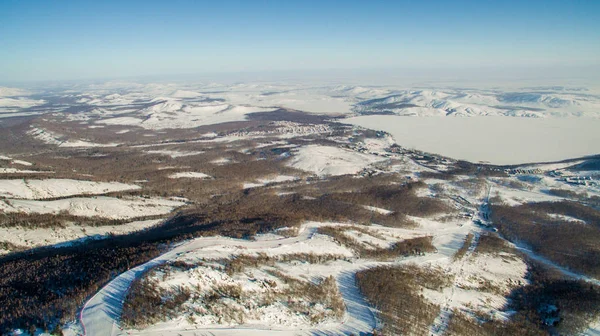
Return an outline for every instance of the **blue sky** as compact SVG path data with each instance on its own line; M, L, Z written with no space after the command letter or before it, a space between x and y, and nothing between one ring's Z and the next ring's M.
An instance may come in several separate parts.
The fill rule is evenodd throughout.
M330 0L224 1L34 1L0 0L0 81L59 80L170 74L217 72L340 69L524 67L547 66L552 67L600 65L600 1L552 1L400 1L336 1Z

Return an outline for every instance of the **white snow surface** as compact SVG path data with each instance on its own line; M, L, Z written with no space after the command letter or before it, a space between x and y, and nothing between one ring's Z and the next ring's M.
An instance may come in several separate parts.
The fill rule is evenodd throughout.
M194 178L205 179L210 178L212 177L208 175L200 172L177 172L179 173L174 173L170 175L169 174L169 178L175 179L178 178Z
M63 246L67 244L79 242L86 239L100 239L104 237L108 234L125 234L145 229L160 223L163 219L154 219L152 220L136 221L119 225L95 226L87 226L69 225L65 227L51 228L45 228L30 230L18 227L13 227L9 228L5 227L0 227L0 241L7 241L19 246L30 248L52 245Z
M0 87L0 97L11 97L26 96L32 94L28 91L23 89L18 88L4 87Z
M377 115L348 118L342 122L369 128L389 132L397 143L401 146L474 162L487 162L495 164L517 164L539 162L550 162L600 153L600 119L590 118L534 118L488 117L455 118L439 117L406 117Z
M0 197L24 199L37 199L54 198L77 195L94 195L112 192L141 189L138 185L127 184L116 182L100 182L64 179L9 179L7 180L0 180Z
M147 153L152 154L157 154L169 156L172 158L191 156L199 155L205 152L201 151L186 151L166 150L149 150L151 151L147 151Z
M259 179L254 182L250 183L245 183L243 186L244 189L246 189L264 186L268 184L274 183L278 183L287 182L298 180L298 177L294 176L280 175L269 178L265 178Z
M189 128L228 122L244 121L248 113L273 111L273 108L267 108L244 105L232 105L220 102L213 103L184 102L177 99L169 98L158 98L154 100L156 104L136 112L128 116L117 117L100 120L96 122L111 125L118 125L137 126L153 130L166 129Z
M71 139L67 139L62 135L57 134L53 132L41 128L31 127L33 128L27 133L32 136L36 139L48 144L55 145L62 147L115 147L119 145L118 143L106 143L108 144L95 143L85 140L77 139L73 140Z
M30 162L22 160L14 159L10 157L3 155L0 154L0 160L7 161L9 161L10 164L15 164L25 166L31 166L34 165Z
M373 155L361 153L346 149L331 146L309 145L293 150L293 157L286 163L291 167L310 172L320 176L331 176L351 174L355 174L374 163L384 161L385 158Z
M401 90L389 95L370 100L362 101L354 107L354 111L362 113L391 113L403 116L497 116L530 117L538 118L549 117L571 117L588 116L597 117L600 105L599 97L552 89L545 92L524 89L513 91L438 88L440 89Z
M15 212L45 214L56 214L60 212L66 212L74 216L93 217L95 216L104 218L115 219L123 219L167 214L176 208L185 204L186 202L159 198L144 198L140 197L120 198L101 196L95 197L78 197L44 201L45 200L33 200L11 199L0 200L0 210L7 212Z
M43 171L27 170L23 170L15 168L0 168L0 174L4 173L5 174L33 174L37 173L42 174L54 173L55 172L49 171Z

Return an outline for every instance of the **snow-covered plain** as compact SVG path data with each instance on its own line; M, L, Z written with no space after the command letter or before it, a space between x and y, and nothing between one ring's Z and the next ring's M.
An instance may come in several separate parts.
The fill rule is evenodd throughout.
M393 114L403 116L503 116L540 118L547 117L577 117L582 116L599 117L600 97L584 93L559 89L541 90L528 89L499 91L501 90L436 88L437 89L405 90L400 90L388 95L362 101L355 105L354 111L365 114Z
M83 194L92 195L114 192L141 189L136 185L126 184L118 182L100 182L64 179L20 179L16 180L0 180L0 197L16 198L21 199L42 199L63 197Z
M91 142L86 140L76 139L64 139L64 136L49 131L44 129L33 127L28 133L34 138L48 144L55 145L62 147L115 147L119 145L116 143L110 143L104 144Z
M120 198L101 196L94 197L77 197L46 201L40 200L32 200L10 199L0 200L0 210L9 213L14 212L32 214L57 214L63 212L76 216L87 217L97 217L113 219L124 219L148 216L164 215L185 204L185 202L158 198L144 198L138 197Z
M54 173L51 171L43 171L29 170L25 170L14 168L0 168L0 174L45 174Z
M162 219L155 219L151 220L136 221L119 225L93 226L87 226L69 225L65 227L53 228L40 228L33 230L25 230L21 228L8 228L4 227L0 228L0 241L8 241L20 247L25 247L29 248L52 245L59 247L74 243L80 242L86 239L102 239L108 234L125 234L145 229L156 225L162 221ZM0 255L10 251L4 251L0 249Z
M389 132L400 146L443 155L448 157L476 162L486 162L502 165L557 161L600 153L600 119L586 118L535 118L489 117L456 118L440 117L406 117L378 115L376 116L363 116L344 119L343 122L372 129Z
M174 158L190 156L198 155L204 153L203 151L186 151L166 150L150 150L152 151L147 151L147 153L152 154L157 154L169 156L172 158Z
M179 173L174 173L170 175L169 174L169 178L175 179L178 178L192 178L205 179L210 178L212 177L204 173L198 172L177 172Z
M152 101L156 104L144 109L131 113L127 116L117 116L110 118L104 118L97 121L97 123L112 125L118 125L137 126L152 130L186 128L191 128L208 125L246 120L246 115L250 113L274 111L274 108L268 108L244 105L232 105L220 102L211 103L183 102L177 99L171 99L157 98Z
M184 199L167 199L155 197L150 198L140 197L122 197L92 196L106 193L139 189L139 186L113 182L100 182L63 179L10 179L0 181L0 214L17 214L40 215L44 214L63 215L67 214L72 216L103 219L129 220L151 216L163 216L186 204ZM153 219L128 223L120 225L86 226L71 224L49 228L33 228L17 226L0 227L0 242L8 242L22 248L27 248L65 243L85 238L89 236L100 238L108 233L123 234L143 229L157 224L160 220ZM0 254L11 252L6 250L0 250ZM60 198L52 200L45 199Z
M316 145L309 145L294 150L292 158L288 161L288 166L316 174L320 176L332 176L350 174L355 174L375 163L385 161L385 158L353 151L337 147Z

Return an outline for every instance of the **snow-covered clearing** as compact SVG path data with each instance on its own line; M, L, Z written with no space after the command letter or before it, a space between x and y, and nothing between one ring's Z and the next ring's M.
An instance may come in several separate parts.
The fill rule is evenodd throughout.
M27 98L22 97L16 98L12 98L4 97L0 96L0 118L2 118L3 112L9 112L18 111L24 108L28 108L44 104L46 102L43 100L38 100Z
M223 165L227 164L232 163L234 162L230 159L228 158L220 158L209 162L216 165Z
M512 289L527 284L526 276L527 272L527 266L523 260L514 254L503 253L495 254L487 254L473 253L477 239L477 234L466 255L459 261L446 265L445 273L454 277L454 283L440 291L424 289L423 294L428 300L441 306L442 311L432 326L432 334L441 336L447 326L448 320L454 308L469 313L482 312L497 319L504 320L507 316L502 310L507 304L507 296Z
M176 208L185 204L185 202L158 198L126 197L120 198L101 196L95 197L77 197L46 201L42 200L33 200L11 199L0 200L0 209L4 212L11 213L18 212L30 214L34 213L41 214L56 214L63 212L76 216L89 217L99 217L113 219L123 219L168 214Z
M52 245L63 246L67 243L76 243L88 239L101 239L109 234L125 234L145 229L160 223L163 219L154 219L152 220L136 221L119 225L95 226L87 226L69 225L65 227L49 228L41 228L29 230L18 227L7 228L2 226L0 229L0 241L7 241L19 246L29 248ZM0 250L0 254L10 252Z
M172 179L181 178L192 178L205 179L210 178L212 177L208 175L200 172L177 172L179 173L174 173L168 176Z
M169 156L172 158L191 156L199 155L205 153L202 151L186 151L166 150L150 150L152 151L148 151L145 153L154 154L158 154L162 155Z
M394 212L391 211L386 209L385 209L372 206L363 205L363 209L364 208L371 211L379 213L379 214L388 215Z
M32 93L27 90L18 88L6 87L0 87L0 97L12 97L27 96L31 94Z
M37 199L54 198L77 195L95 195L123 191L140 189L138 185L127 184L116 182L100 182L64 179L45 179L41 180L37 179L11 179L7 180L0 180L0 197L24 199Z
M62 147L115 147L119 145L118 143L109 143L105 144L95 143L89 141L78 139L73 140L71 139L67 139L62 135L57 134L53 132L40 128L32 127L32 129L27 133L36 139L45 143Z
M533 162L550 162L600 153L600 119L592 118L534 118L488 117L457 118L441 117L408 117L378 115L374 116L363 116L344 119L343 122L368 128L389 132L400 146L411 148L474 162L489 162L495 164L517 164Z
M4 155L0 155L0 160L5 161L9 161L10 164L15 164L25 166L31 166L34 165L30 162L22 160L14 159L10 157Z
M552 213L548 214L549 217L564 221L572 222L577 223L583 224L587 224L585 221L574 217L561 214L553 214Z
M354 102L350 99L339 97L333 97L323 90L309 88L290 91L281 91L281 89L270 90L267 88L237 88L228 93L219 94L232 104L249 104L257 106L271 107L276 106L312 113L318 113L334 115L341 115L350 113Z
M4 173L5 174L46 174L55 173L51 171L43 171L27 170L23 170L15 168L0 168L0 174Z
M355 174L374 163L384 161L387 159L378 156L361 153L341 148L328 146L314 145L309 145L293 150L293 157L286 163L291 167L310 172L320 176L332 176L350 174Z
M184 102L178 99L170 98L157 98L153 100L156 104L131 114L131 116L110 118L97 121L97 123L112 125L137 126L147 129L156 130L164 129L193 128L205 125L210 125L229 122L244 121L249 113L274 111L274 108L268 108L243 105L232 105L220 102L210 103Z
M502 201L508 205L513 206L534 202L547 202L560 201L566 199L564 197L556 196L548 192L551 189L559 189L565 191L570 191L576 193L582 193L597 194L590 188L586 189L586 185L570 185L547 176L541 176L520 176L519 180L512 178L489 178L488 180L494 183L493 196L498 196ZM518 185L512 185L515 181Z
M264 186L268 184L277 183L288 182L298 180L299 178L295 176L279 175L271 178L267 178L259 179L254 182L250 183L244 183L243 188L246 189L259 187Z

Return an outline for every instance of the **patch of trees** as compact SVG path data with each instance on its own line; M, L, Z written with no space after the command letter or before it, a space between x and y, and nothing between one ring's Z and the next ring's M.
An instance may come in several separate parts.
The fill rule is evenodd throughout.
M324 199L329 199L346 202L356 205L365 205L382 208L388 210L393 211L396 215L383 215L377 216L377 220L380 220L382 225L399 226L404 226L401 224L407 224L404 218L407 215L421 217L427 217L442 214L452 213L456 211L443 201L433 198L417 196L415 192L418 188L422 188L426 186L423 182L412 182L401 185L381 185L369 187L354 192L334 193L324 195Z
M432 252L437 251L432 244L432 236L412 238L399 241L393 244L389 248L373 247L368 247L360 243L353 238L344 234L344 231L351 229L355 230L357 227L325 226L318 228L318 233L330 236L343 245L351 249L358 257L365 258L371 258L383 260L414 255L421 255L427 252Z
M534 262L529 261L529 276L530 284L517 289L511 295L511 309L515 309L522 318L532 322L539 328L552 334L573 335L583 331L593 321L600 317L600 287L580 280L567 279L556 273Z
M121 321L124 326L129 327L143 328L147 326L169 318L173 318L179 316L183 308L183 304L192 296L190 288L182 286L176 286L167 290L158 286L158 281L146 276L143 276L133 282L124 302L121 317Z
M446 274L441 270L421 268L415 265L408 265L404 266L382 266L361 271L356 274L356 282L362 293L372 305L378 309L378 316L383 324L383 328L376 332L385 335L429 335L429 327L440 312L440 307L427 301L420 293L422 288L427 288L435 290L448 286L450 280Z
M578 193L571 190L561 189L556 188L552 188L547 190L547 193L551 195L572 199L579 200L583 200L588 197L587 196L586 194Z
M453 260L459 260L463 258L471 245L474 238L474 234L473 233L469 233L465 238L465 239L462 246L457 251L453 256Z
M481 313L477 313L473 316L469 316L459 311L454 311L446 332L450 335L473 335L477 336L498 335L575 335L585 330L591 322L597 320L600 316L600 287L583 281L565 278L561 273L531 260L526 260L528 267L528 284L517 288L509 295L509 304L505 309L515 312L507 322L501 322ZM502 239L490 234L481 236L478 247L483 245L485 250L505 249L507 244L501 244Z
M285 288L278 288L276 281L266 281L269 288L264 292L258 292L244 293L243 288L238 284L214 284L208 289L198 286L185 287L185 285L168 288L160 287L158 281L147 275L133 283L124 303L121 320L126 327L135 328L143 328L155 323L179 317L183 314L188 315L188 321L192 324L196 323L193 314L210 314L218 318L218 323L244 323L248 314L255 317L252 313L253 309L279 302L293 312L306 317L310 323L315 324L320 322L330 315L337 319L341 318L345 311L345 305L338 288L335 278L331 276L315 282L299 280L274 270L267 270L268 273L278 278L285 284ZM162 271L170 273L169 267L160 267ZM314 309L315 305L321 305L324 309ZM193 303L194 307L185 304L186 302ZM252 262L246 257L246 262Z
M280 262L289 263L293 261L298 261L313 264L322 264L329 261L344 259L344 256L331 254L299 253L284 254L276 256L270 256L261 252L257 256L243 255L235 256L229 259L220 260L224 267L224 271L229 275L242 272L247 268L256 268L260 266L274 266L276 262Z
M0 332L6 333L13 328L20 327L28 330L33 326L47 330L51 329L55 323L62 323L74 318L76 312L86 299L95 292L114 275L125 270L130 266L138 264L158 255L160 251L156 245L142 243L136 245L107 240L99 246L86 246L79 249L68 249L56 251L45 250L26 254L17 259L12 255L0 262Z
M494 320L482 314L477 314L477 316L469 316L458 310L454 310L447 327L445 334L455 336L513 336L517 335L521 336L536 336L549 335L544 330L540 330L537 325L533 324L525 317L520 315L514 316L507 322L502 322Z
M0 241L0 250L13 251L22 251L28 248L18 245L8 241Z
M491 254L496 254L501 252L510 253L514 253L513 249L509 246L505 240L501 238L496 234L488 232L483 232L480 236L476 247L475 248L474 253Z
M600 215L600 211L569 201L561 202L546 202L526 204L513 207L501 205L492 205L491 219L502 235L511 241L523 243L531 247L533 251L567 268L596 277L600 276ZM586 221L587 225L550 216L548 214L560 214L580 219Z

